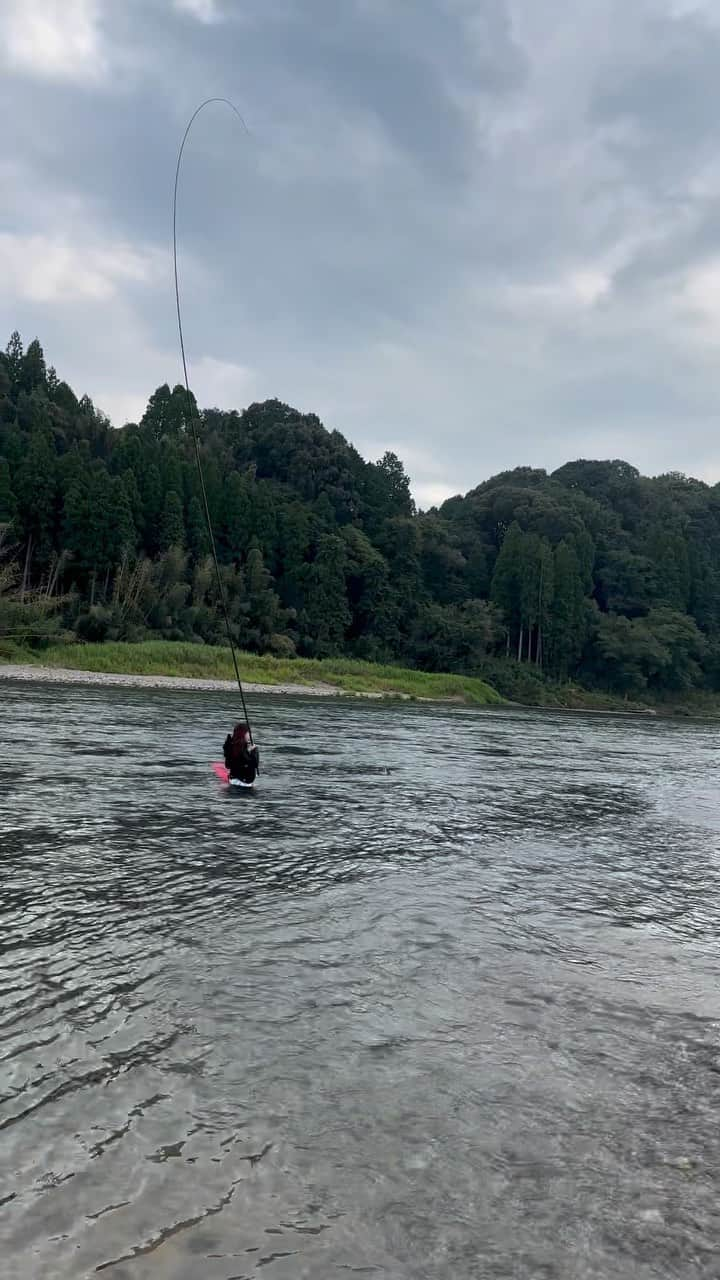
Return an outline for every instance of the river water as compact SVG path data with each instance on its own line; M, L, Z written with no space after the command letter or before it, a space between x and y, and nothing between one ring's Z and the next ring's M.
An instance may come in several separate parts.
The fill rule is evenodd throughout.
M719 742L716 727L607 717L275 699L253 702L265 769L256 794L226 793L208 771L228 723L228 699L220 695L0 684L0 1271L5 1280L70 1280L100 1274L108 1280L339 1280L343 1277L642 1280L720 1275L720 861Z

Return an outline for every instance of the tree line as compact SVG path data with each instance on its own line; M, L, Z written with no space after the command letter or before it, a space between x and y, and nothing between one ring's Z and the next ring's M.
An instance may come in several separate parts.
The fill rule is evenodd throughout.
M203 468L234 637L242 648L286 656L351 656L436 670L484 674L510 696L547 677L623 694L720 688L720 488L674 473L650 479L623 461L575 461L552 473L524 467L505 472L427 512L417 512L402 462L392 453L369 463L336 431L327 431L317 417L273 400L243 410L196 409ZM116 430L86 395L79 398L46 362L39 340L24 345L16 332L0 357L0 636L36 642L61 630L86 640L161 638L224 642L183 387L164 384L152 394L141 420Z

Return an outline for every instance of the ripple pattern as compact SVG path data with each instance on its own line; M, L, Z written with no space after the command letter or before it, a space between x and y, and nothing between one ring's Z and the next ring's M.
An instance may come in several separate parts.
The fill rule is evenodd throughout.
M265 772L255 795L220 790L208 767L227 729L224 695L0 684L0 1222L4 1280L170 1280L332 1280L344 1276L609 1280L718 1275L720 1131L720 965L717 948L720 889L719 747L715 727L607 717L267 699L256 707Z

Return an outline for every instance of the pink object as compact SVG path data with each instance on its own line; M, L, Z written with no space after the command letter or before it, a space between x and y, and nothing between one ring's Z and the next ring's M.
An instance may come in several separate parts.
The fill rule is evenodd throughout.
M219 762L214 762L211 766L214 773L219 780L225 784L229 784L229 772L225 765Z

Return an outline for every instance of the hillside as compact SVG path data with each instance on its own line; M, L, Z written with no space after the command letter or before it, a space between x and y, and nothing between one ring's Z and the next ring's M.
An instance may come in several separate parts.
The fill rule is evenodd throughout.
M676 473L648 480L623 461L575 461L552 473L522 468L499 475L428 513L416 512L402 463L392 454L368 463L338 432L276 400L238 412L209 409L200 414L203 462L235 638L243 649L290 659L340 656L431 671L482 675L507 695L537 699L547 678L632 697L720 689L720 490ZM182 388L158 387L141 421L115 430L86 396L79 399L47 364L37 339L25 349L16 333L0 358L0 640L41 644L65 634L89 641L159 639L223 643Z

